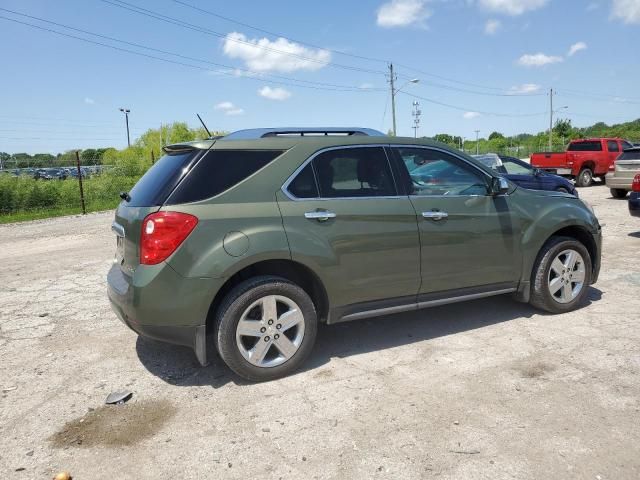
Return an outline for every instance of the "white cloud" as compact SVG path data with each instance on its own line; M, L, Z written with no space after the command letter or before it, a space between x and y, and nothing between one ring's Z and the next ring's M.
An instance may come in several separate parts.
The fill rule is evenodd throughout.
M299 70L315 71L324 67L331 61L331 53L325 50L307 48L284 38L277 38L274 42L266 38L256 39L249 39L244 34L237 32L232 32L225 37L223 51L228 57L242 59L249 69L259 72L277 71L282 72L291 72Z
M94 99L87 97L84 98L84 103L90 105L96 104L95 103Z
M523 14L523 13L541 8L547 4L550 0L479 0L479 3L484 9L507 15L516 16Z
M466 112L463 114L463 118L468 120L473 119L474 119L480 116L480 113L472 111L468 112Z
M402 27L414 24L420 24L432 15L425 5L427 0L392 0L380 6L377 12L377 25L385 28Z
M570 57L582 50L586 50L588 45L584 42L577 42L570 47L568 54Z
M484 32L485 34L490 35L494 35L498 31L501 26L501 22L498 20L494 19L490 19L485 23Z
M265 86L258 90L259 95L268 99L282 101L290 98L292 94L287 90L283 88L272 88L268 86Z
M214 109L222 111L225 115L232 116L244 114L244 110L241 108L239 108L230 101L219 102L214 108Z
M588 4L587 9L586 7L587 12L590 12L595 10L599 8L599 4L595 2L592 2Z
M527 54L523 55L519 58L517 62L520 66L529 67L542 67L550 64L559 63L563 62L563 58L559 56L550 56L543 53L538 53L536 54Z
M374 88L374 85L370 83L363 83L357 88L365 90Z
M613 0L611 16L612 18L619 19L626 24L640 24L640 0Z
M507 94L518 95L524 95L534 93L541 89L541 85L530 83L514 86L513 86L508 90Z

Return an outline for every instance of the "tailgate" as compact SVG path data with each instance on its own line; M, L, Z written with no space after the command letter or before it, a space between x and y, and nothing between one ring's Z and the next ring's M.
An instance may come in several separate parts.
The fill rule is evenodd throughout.
M549 153L536 153L532 154L531 159L531 166L538 168L550 168L567 167L567 155L565 152L561 152L555 153L551 152Z
M123 273L131 276L139 265L140 255L140 242L142 223L146 216L159 210L170 194L202 156L203 152L193 149L183 149L173 152L169 152L154 164L140 179L129 193L127 200L122 201L116 211L112 229L116 237L115 247L116 251L114 262L119 264Z

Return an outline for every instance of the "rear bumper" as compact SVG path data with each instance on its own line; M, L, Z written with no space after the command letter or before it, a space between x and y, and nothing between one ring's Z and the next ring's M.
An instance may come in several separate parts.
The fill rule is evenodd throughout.
M628 177L615 176L614 174L607 174L605 181L606 181L606 186L611 189L621 189L629 191L631 190L633 179L633 177L628 178Z
M640 217L640 192L631 192L628 202L629 211L632 216Z
M169 266L165 264L153 266L140 266L132 276L125 275L117 264L113 264L107 276L107 293L113 310L123 323L140 335L169 343L187 346L192 348L201 364L206 365L206 323L209 307L215 295L220 281L213 279L195 279L182 277Z

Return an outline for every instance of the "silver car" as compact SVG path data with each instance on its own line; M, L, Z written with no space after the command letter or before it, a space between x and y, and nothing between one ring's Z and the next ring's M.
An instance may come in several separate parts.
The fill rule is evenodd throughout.
M634 176L640 172L640 146L626 149L616 160L614 166L614 171L610 172L606 175L606 185L610 188L613 198L625 198L628 192L632 190L632 184Z

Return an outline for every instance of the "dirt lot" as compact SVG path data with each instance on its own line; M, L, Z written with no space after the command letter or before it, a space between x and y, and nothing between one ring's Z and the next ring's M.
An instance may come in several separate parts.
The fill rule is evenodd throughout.
M318 344L305 371L279 381L255 385L238 381L216 358L210 368L199 368L190 350L139 339L111 314L105 292L105 278L114 249L110 212L0 227L0 471L15 479L51 478L56 471L69 470L75 479L178 478L406 478L477 479L527 478L640 479L640 220L629 217L626 202L611 199L606 188L599 186L579 191L594 206L605 231L603 267L599 283L590 289L588 306L570 314L549 316L501 297L320 329ZM122 407L103 407L108 392L131 389L135 397Z

